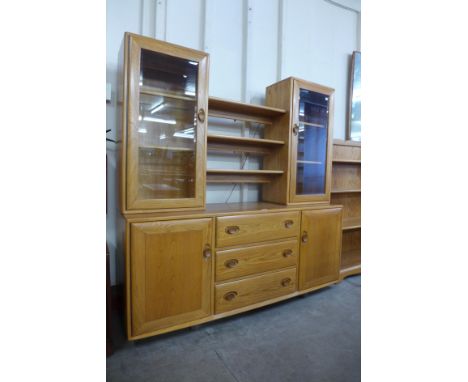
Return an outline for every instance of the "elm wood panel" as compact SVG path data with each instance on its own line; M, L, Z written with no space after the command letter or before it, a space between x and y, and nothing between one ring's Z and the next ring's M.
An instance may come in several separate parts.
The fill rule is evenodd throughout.
M221 319L245 312L249 311L280 302L318 290L335 284L338 282L329 282L331 283L326 283L319 286L300 291L296 290L289 294L263 301L236 309L221 313L206 317L175 325L171 327L149 332L141 335L133 336L129 333L128 340L137 340L157 335L175 331L181 329Z
M333 171L332 190L336 191L343 190L361 190L361 166L356 164L348 163L335 162L333 165Z
M224 247L272 240L276 239L297 237L299 233L300 217L299 212L282 212L278 213L258 214L236 216L216 217L216 247Z
M209 109L209 116L212 117L244 121L258 123L266 125L272 125L272 119L259 116L254 116L247 114L243 114L232 112L227 112Z
M235 175L213 174L208 174L206 182L211 184L214 183L230 184L234 183L251 184L266 184L271 182L271 177L268 175Z
M274 146L279 146L284 145L285 142L281 140L263 139L243 137L229 136L226 135L208 134L207 138L209 142L213 142L230 143L234 145L237 144L251 145Z
M344 163L361 164L361 160L345 159L333 159L333 163Z
M342 252L341 269L345 269L349 268L353 266L356 266L361 264L361 253L360 249L354 249L356 250L351 250L346 252Z
M206 120L197 122L196 138L195 173L196 179L194 197L178 199L177 192L172 198L150 199L139 198L139 145L138 130L140 107L139 101L140 93L139 83L140 79L140 62L141 50L144 49L185 59L198 62L197 110L207 110L208 100L207 88L208 82L209 54L176 45L129 33L125 33L128 46L127 72L128 80L126 84L127 104L126 119L125 124L126 142L124 155L126 155L126 166L125 170L126 185L124 190L126 201L124 213L130 210L148 210L157 211L170 208L197 207L204 207L205 203L206 151Z
M293 268L287 269L262 275L216 285L215 290L215 310L217 314L229 311L284 295L290 294L296 290L296 278L297 268Z
M360 193L333 193L331 197L331 204L342 205L343 207L343 219L354 218L360 218L361 214L361 197Z
M301 233L301 242L299 266L299 289L301 290L316 286L325 283L339 280L340 261L342 230L341 224L342 220L342 215L341 208L333 208L335 209L304 211L302 212Z
M291 116L292 85L292 81L283 81L271 86L266 89L266 104L282 108L288 112L274 120L272 126L265 130L264 134L265 138L281 140L285 142L283 146L276 149L274 154L264 158L262 166L266 169L280 169L285 172L282 176L274 178L268 186L262 188L262 200L272 202L286 204L288 203L289 183L290 151L290 128L291 124L290 120Z
M279 175L283 173L281 170L243 170L221 169L208 169L205 171L209 174L221 174L244 175L248 174L257 175Z
M361 161L361 147L360 142L356 142L344 141L334 140L333 149L333 160L352 160Z
M212 311L212 258L207 251L213 247L212 238L213 223L211 219L196 219L173 221L137 223L131 223L130 266L132 321L131 330L133 335L138 335L143 333L157 330L210 315Z
M354 275L361 274L361 265L359 264L360 265L351 266L347 268L342 268L340 271L340 281L349 276Z
M126 187L127 183L126 174L127 136L126 132L127 128L127 117L128 95L128 65L129 45L127 37L125 35L120 46L118 61L118 75L119 83L117 100L116 104L118 108L118 124L120 131L121 140L119 153L118 164L120 179L119 206L122 213L127 212L126 203L126 198L127 192Z
M299 135L291 134L291 151L289 199L290 203L313 202L318 202L329 201L330 197L332 177L333 126L334 104L334 89L328 88L317 84L294 78L294 84L292 106L292 113L291 124L299 123L300 88L328 95L329 98L328 115L327 149L325 179L325 192L322 194L302 195L296 194L297 172L297 152Z
M218 282L279 269L297 265L299 249L297 240L289 240L281 242L257 245L249 247L238 248L226 250L218 250L216 253L215 278Z
M334 194L338 194L355 193L360 194L361 190L362 189L345 189L343 190L332 190L331 193Z

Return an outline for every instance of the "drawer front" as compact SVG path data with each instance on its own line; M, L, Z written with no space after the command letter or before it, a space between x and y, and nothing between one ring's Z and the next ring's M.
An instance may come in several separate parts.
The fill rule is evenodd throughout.
M247 279L220 284L215 287L216 293L215 297L216 301L216 313L218 314L278 297L292 293L296 290L296 268L293 268L270 273L259 276L251 277Z
M297 265L299 249L297 240L293 239L278 243L263 244L244 248L217 251L216 258L216 281L223 281L231 279L284 268Z
M299 234L300 218L299 212L284 212L284 213L258 214L253 215L231 216L217 218L216 231L216 243L217 247L223 247L285 238L295 237Z

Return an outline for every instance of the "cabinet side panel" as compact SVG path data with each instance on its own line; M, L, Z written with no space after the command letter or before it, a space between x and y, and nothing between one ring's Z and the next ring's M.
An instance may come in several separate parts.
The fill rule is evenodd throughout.
M286 143L272 155L266 156L263 161L264 169L277 169L285 172L279 177L274 177L270 183L263 186L262 191L262 201L285 204L288 204L289 182L290 150L290 113L292 94L291 81L282 81L271 86L266 89L266 106L276 107L287 110L287 113L274 121L273 125L266 129L265 134L266 139L282 140Z

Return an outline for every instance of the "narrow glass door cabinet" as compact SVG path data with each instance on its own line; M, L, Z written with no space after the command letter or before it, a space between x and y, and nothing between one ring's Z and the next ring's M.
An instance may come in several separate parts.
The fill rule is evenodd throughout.
M284 123L289 123L290 133L290 170L288 199L290 203L329 202L330 198L331 176L331 156L332 142L333 106L334 89L290 77L267 88L266 103L270 106L281 107L289 110L289 119ZM286 98L283 94L290 94L292 99Z
M123 211L142 210L160 210L169 208L204 207L206 126L208 95L208 54L190 49L127 33L123 43L123 60L126 71L123 75L123 156Z

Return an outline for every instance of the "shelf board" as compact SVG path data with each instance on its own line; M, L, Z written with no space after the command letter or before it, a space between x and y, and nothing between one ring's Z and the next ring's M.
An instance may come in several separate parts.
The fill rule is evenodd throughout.
M325 128L326 126L324 125L312 123L309 122L299 121L299 124L302 124L308 126L321 128Z
M182 100L196 102L196 97L192 96L186 96L170 92L168 92L158 89L158 90L148 87L142 87L144 86L140 87L140 93L148 95L158 96L165 97Z
M360 274L361 272L361 264L358 264L347 267L341 268L340 273L340 280L342 280L346 277L352 275Z
M195 149L193 148L176 147L166 146L150 145L146 145L144 146L139 146L140 149L149 150L159 150L176 151L191 152L195 152Z
M215 97L209 97L208 105L209 109L232 113L242 114L270 118L274 118L279 117L285 114L286 110L282 109L258 105L244 103Z
M271 170L235 170L213 169L207 169L207 183L254 183L258 184L267 183L271 182L271 177L283 174L283 171Z
M253 122L262 124L271 125L275 119L286 114L286 110L282 109L258 105L248 104L240 102L223 99L215 97L209 97L208 106L208 115L214 117Z
M355 164L361 164L361 160L345 159L332 159L333 163L338 163Z
M263 139L243 137L239 137L222 135L208 134L207 136L208 142L228 143L233 144L246 144L251 145L274 146L279 146L284 145L284 141L277 140Z
M223 174L244 175L280 175L284 173L284 171L278 170L242 170L220 169L207 169L207 174Z
M332 190L331 193L339 194L348 193L359 193L362 191L359 189L352 189L348 190Z
M349 230L354 229L361 228L361 218L359 217L354 217L352 218L343 218L342 227L343 230Z
M299 163L308 164L323 164L323 162L317 161L310 161L298 160L295 162Z
M341 270L346 269L351 267L360 266L361 262L361 249L355 249L351 250L342 252L341 259Z

